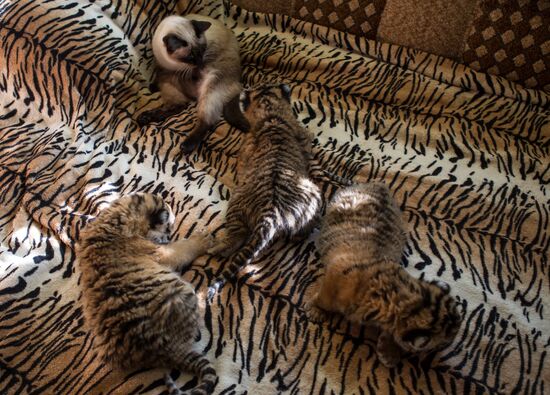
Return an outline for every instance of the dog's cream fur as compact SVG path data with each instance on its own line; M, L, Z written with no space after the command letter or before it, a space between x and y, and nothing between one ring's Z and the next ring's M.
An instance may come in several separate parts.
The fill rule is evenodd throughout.
M240 82L241 70L238 42L233 32L220 21L201 15L190 14L184 17L178 16L171 16L163 20L155 31L153 38L153 51L157 65L157 81L166 108L177 109L193 100L198 102L197 112L198 118L197 125L184 144L184 151L191 151L204 137L210 128L218 122L223 114L228 122L241 129L247 130L248 126L238 107L238 96L243 88ZM177 49L173 54L169 53L163 40L167 35L174 35L188 43L186 47ZM200 65L185 62L180 59L199 46L206 46ZM209 27L198 38L192 20L211 23ZM146 113L153 118L146 118L144 123L150 120L162 120L167 110L154 110ZM168 116L175 112L168 110Z

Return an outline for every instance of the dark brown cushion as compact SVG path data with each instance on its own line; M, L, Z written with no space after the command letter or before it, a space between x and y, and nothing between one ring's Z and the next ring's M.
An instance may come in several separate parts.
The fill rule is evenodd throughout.
M293 16L294 4L294 0L270 0L266 1L250 0L233 0L230 2L246 10L256 12L269 13L282 14L290 16Z
M371 39L375 39L383 10L387 0L273 0L262 2L254 0L232 0L232 3L247 10L268 13L276 13L288 15L301 20L325 26L349 33L366 37Z
M464 39L467 31L472 21L477 0L462 0L458 1L440 0L388 0L381 20L378 32L378 40L419 49L432 53L448 57L456 60L460 58L464 45Z
M294 0L294 17L310 22L326 26L352 34L364 36L368 38L375 39L379 24L386 0Z
M504 77L510 80L518 82L528 87L542 89L550 92L550 0L481 0L475 15L473 24L466 37L465 49L462 55L463 61L475 69Z

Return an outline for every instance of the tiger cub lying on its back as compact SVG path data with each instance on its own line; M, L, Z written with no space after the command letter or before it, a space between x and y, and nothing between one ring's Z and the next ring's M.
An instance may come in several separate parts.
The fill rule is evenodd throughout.
M77 255L81 276L83 311L86 323L94 335L94 344L102 358L113 365L124 368L151 367L170 367L192 372L200 377L200 385L194 389L194 394L206 394L212 392L216 379L216 373L209 361L202 355L191 349L194 340L200 333L200 320L195 292L190 284L182 280L176 270L190 263L198 256L204 254L209 246L209 240L201 235L167 244L171 234L174 217L170 208L161 198L154 195L140 193L120 198L100 213L96 219L85 227L77 247ZM166 381L172 395L181 393L167 374Z
M318 215L321 204L321 194L319 189L309 178L309 165L311 154L312 137L309 131L303 127L295 117L290 104L290 89L286 84L274 86L265 86L257 89L245 91L241 94L240 106L251 127L250 133L246 135L246 141L240 151L238 178L238 184L233 193L229 202L225 223L226 236L208 253L229 256L238 250L227 267L209 290L208 296L210 300L223 283L233 278L242 267L246 265L263 251L270 243L282 235L291 236L298 236L309 233Z
M311 320L319 322L328 319L328 312L340 313L349 320L360 324L375 323L381 330L377 345L377 353L381 362L388 367L394 366L399 362L403 351L417 353L433 350L451 342L457 333L461 320L455 301L449 294L449 286L441 281L428 282L411 277L399 263L406 243L406 238L400 212L386 186L378 183L368 183L345 188L338 191L328 207L319 233L318 248L325 270L318 292L306 307L306 313Z

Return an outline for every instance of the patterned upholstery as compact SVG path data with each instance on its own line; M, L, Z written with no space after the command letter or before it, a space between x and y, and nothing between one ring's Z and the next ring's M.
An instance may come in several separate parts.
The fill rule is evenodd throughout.
M303 20L330 27L356 35L362 35L368 38L375 38L385 4L387 0L295 0L294 6L295 16Z
M465 49L462 56L465 63L478 70L483 70L493 74L503 76L510 80L519 82L528 87L543 89L550 92L550 0L533 0L482 0L476 13L474 21L466 39Z

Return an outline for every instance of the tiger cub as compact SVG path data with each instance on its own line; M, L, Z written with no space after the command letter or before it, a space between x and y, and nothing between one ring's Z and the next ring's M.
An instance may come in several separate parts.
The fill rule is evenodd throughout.
M200 333L200 320L195 292L192 286L181 279L177 271L193 261L197 257L205 253L209 245L209 238L200 235L167 244L169 240L174 218L170 207L159 196L139 193L120 198L98 215L96 219L85 227L77 247L77 256L81 273L81 283L84 318L94 335L94 343L100 356L107 362L122 368L153 367L173 367L192 372L200 377L200 385L194 390L193 394L204 394L212 392L216 379L216 372L208 360L201 354L191 349L195 339ZM181 393L167 374L166 383L172 394Z
M308 234L314 224L321 206L321 192L308 176L312 139L310 132L302 126L293 114L290 102L290 88L284 84L261 87L257 89L243 91L240 98L240 107L251 126L250 133L246 135L247 140L241 148L239 162L245 164L239 167L237 185L229 201L225 224L226 236L208 251L212 254L221 254L228 256L235 253L229 264L209 289L207 298L211 299L223 284L234 277L240 269L256 257L272 242L280 236L297 237Z
M418 353L433 350L451 342L457 333L461 320L455 301L449 294L450 286L442 281L427 282L413 277L399 264L406 241L406 237L400 211L386 186L379 183L366 183L340 189L329 204L319 232L318 249L325 272L320 282L318 292L306 306L306 315L313 321L320 322L328 319L328 313L339 313L351 321L361 324L374 324L381 329L377 344L377 352L380 362L389 367L396 366L404 352Z

